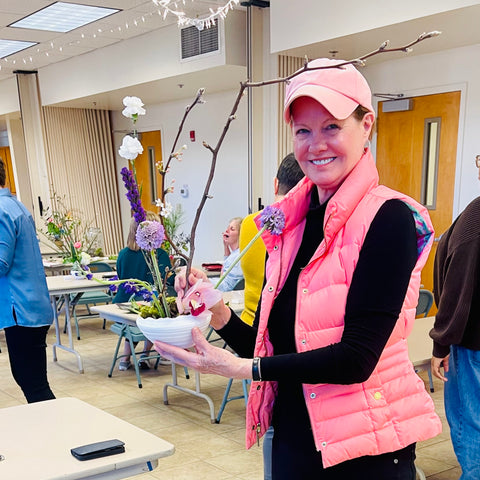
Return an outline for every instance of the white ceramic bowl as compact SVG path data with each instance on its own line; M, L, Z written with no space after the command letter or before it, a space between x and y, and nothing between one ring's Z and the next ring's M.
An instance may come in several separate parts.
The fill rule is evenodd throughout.
M157 340L183 348L188 348L194 345L191 333L192 328L197 327L201 330L204 335L207 333L211 317L211 312L203 313L197 316L189 315L183 315L173 318L158 318L160 319L138 317L136 322L138 327L147 338L153 342Z

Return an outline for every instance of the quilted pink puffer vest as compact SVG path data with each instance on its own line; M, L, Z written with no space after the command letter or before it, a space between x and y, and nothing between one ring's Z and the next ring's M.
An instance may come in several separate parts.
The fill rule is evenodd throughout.
M406 339L413 326L420 282L420 272L427 259L433 239L433 230L427 210L412 199L378 184L378 174L371 154L368 150L328 203L324 223L324 238L308 265L299 276L297 295L295 338L298 352L311 350L339 341L343 332L346 298L361 247L373 218L386 200L396 198L405 202L412 211L417 227L418 259L411 276L405 300L395 327L374 371L367 381L354 385L305 384L303 390L317 450L321 451L324 467L330 466L365 455L375 455L400 449L410 444L430 438L441 432L441 422L434 410L434 404L408 358ZM301 242L311 191L314 185L306 178L277 205L285 212L287 224L281 237L263 235L269 256L266 272L266 284L262 294L261 315L254 355L261 357L274 354L268 336L267 323L274 299L284 284ZM276 389L276 382L252 382L247 409L247 448L251 447L266 430L270 424ZM315 313L319 311L325 312L320 317Z

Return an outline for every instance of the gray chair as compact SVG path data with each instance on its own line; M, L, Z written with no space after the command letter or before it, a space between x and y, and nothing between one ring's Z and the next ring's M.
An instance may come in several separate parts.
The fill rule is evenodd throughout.
M75 321L77 339L80 340L79 324L78 321L83 318L88 318L98 316L98 314L92 313L89 308L90 305L105 304L111 303L113 299L113 294L107 290L105 291L99 291L85 292L79 295L74 296L71 303L72 307L72 315ZM89 265L90 270L92 273L103 272L111 272L113 269L110 264L103 262L95 262ZM77 315L76 308L79 305L85 305L89 314L86 315ZM105 329L106 323L106 319L103 322L103 329Z
M416 309L416 316L420 316L427 317L430 310L433 304L434 298L432 293L428 290L424 289L420 289L419 293L419 297Z
M420 289L418 303L416 309L416 317L427 317L430 311L433 304L434 298L432 293L428 290L424 289ZM434 389L431 368L429 364L424 367L428 374L430 391L433 393ZM419 369L416 369L417 372L423 368ZM416 321L421 321L420 319Z

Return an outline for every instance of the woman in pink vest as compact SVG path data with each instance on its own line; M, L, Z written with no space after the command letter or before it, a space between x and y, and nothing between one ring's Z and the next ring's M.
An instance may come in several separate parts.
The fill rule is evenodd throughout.
M209 307L213 314L211 324L237 353L238 357L209 343L195 330L195 353L157 342L156 348L166 357L200 371L242 379L253 378L247 409L247 448L256 443L270 425L274 427L272 474L273 480L312 479L338 479L415 480L415 443L440 434L441 424L429 395L409 360L406 339L413 326L421 273L433 241L433 229L426 209L409 197L378 184L378 174L368 144L375 117L371 101L371 91L364 77L351 65L340 66L341 60L318 59L307 64L310 69L294 77L286 87L284 118L291 125L295 155L306 177L276 205L285 213L285 226L280 236L265 232L263 237L268 253L265 284L253 327L246 325L221 301ZM185 287L185 277L177 277L177 289ZM190 283L203 276L194 270Z

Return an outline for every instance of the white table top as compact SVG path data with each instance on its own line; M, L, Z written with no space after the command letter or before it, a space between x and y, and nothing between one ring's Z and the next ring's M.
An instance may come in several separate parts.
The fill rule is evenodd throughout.
M131 326L135 326L136 322L137 314L124 310L119 307L120 304L109 304L105 305L101 305L89 307L91 311L98 313L101 318L115 322L123 323L127 324Z
M124 478L132 475L131 471L132 467L152 462L155 467L158 459L174 454L173 445L129 423L75 398L60 398L60 399L0 409L0 423L3 432L0 438L0 453L5 458L0 463L0 478L6 480L19 480L32 479L39 480L112 478ZM70 449L82 445L116 438L125 442L125 453L80 462L70 454Z
M109 287L94 280L89 280L85 278L79 278L68 275L59 275L57 276L52 276L46 277L48 288L50 295L56 295L56 296L73 293L82 292L89 290L104 290ZM104 272L102 273L96 273L92 276L102 279L103 275L107 274L112 272Z

